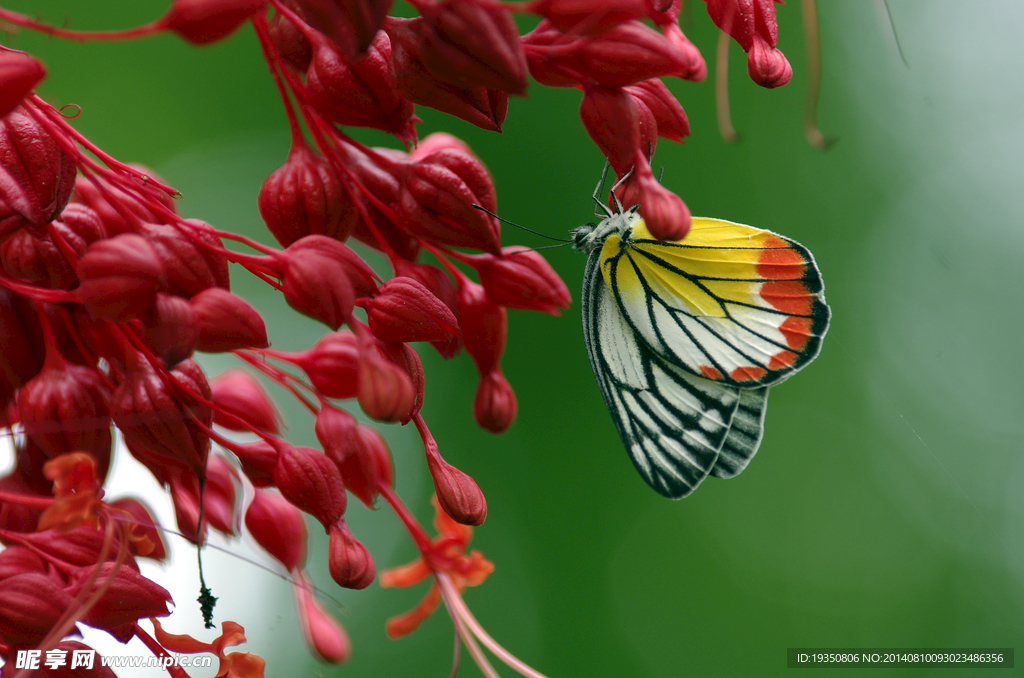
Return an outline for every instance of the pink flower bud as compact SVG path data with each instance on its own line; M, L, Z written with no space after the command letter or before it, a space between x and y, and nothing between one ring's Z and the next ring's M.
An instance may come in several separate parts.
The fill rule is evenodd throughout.
M336 465L322 453L311 448L297 447L282 443L274 473L275 483L287 500L301 510L314 516L324 525L326 531L344 516L346 505L345 488L339 471Z
M417 264L404 260L398 260L394 262L396 276L412 278L420 283L445 304L457 320L458 316L458 299L456 290L449 275L439 267L427 264ZM461 334L453 334L440 341L431 342L435 349L446 359L454 356L462 348ZM420 147L424 146L436 133L420 143Z
M307 539L307 531L301 512L285 499L277 491L256 489L245 515L245 527L260 546L285 567L286 571L291 572L304 567L306 559Z
M252 15L265 10L266 0L173 0L168 12L155 23L159 29L173 31L192 45L206 45L225 38L236 30Z
M370 330L377 338L387 342L442 341L459 332L457 320L448 307L425 287L414 279L400 276L387 281L379 287L376 294L360 304L366 311Z
M17 407L25 432L50 459L77 450L88 452L98 459L109 458L111 444L109 403L111 397L102 377L95 369L64 363L59 367L48 367L18 391Z
M331 460L340 465L355 449L356 442L355 437L358 425L354 417L345 411L325 403L317 414L314 427L315 434L325 453ZM346 488L351 489L346 481Z
M36 85L46 74L45 69L41 63L28 55L9 52L0 53L0 117L6 116L33 90Z
M367 549L352 535L343 519L329 529L329 570L332 577L339 586L354 589L364 589L374 580L376 573L375 563Z
M517 402L513 389L499 369L496 369L490 373L481 377L475 397L473 410L475 420L479 426L493 433L502 433L510 428L515 419L517 411Z
M380 487L393 485L393 465L390 452L384 440L376 430L368 426L359 425L355 431L353 451L338 465L347 489L364 503L367 507L372 508Z
M644 80L634 85L623 88L637 101L642 102L650 110L654 117L658 136L678 142L690 134L688 119L683 109L679 103L660 79ZM640 148L646 152L645 144L641 144Z
M46 224L59 215L69 200L74 187L76 168L74 161L51 136L19 105L0 120L0 242L21 228L25 228L40 236L44 234Z
M476 526L482 524L486 518L487 509L485 497L475 482L469 476L442 459L437 452L435 443L433 453L428 450L427 457L428 467L432 477L438 501L445 513L455 521L462 524ZM430 440L428 447L434 442Z
M312 49L310 44L298 27L282 14L276 12L269 22L268 32L275 48L285 62L298 71L305 72L310 64L312 57ZM297 4L286 0L285 5L294 10Z
M127 513L131 520L132 541L128 544L132 550L133 555L146 557L159 561L164 561L167 556L167 549L162 536L162 531L156 527L156 522L152 515L152 511L142 501L132 498L124 498L109 503L113 508Z
M653 175L645 159L638 153L636 174L639 194L640 213L652 235L659 240L674 241L683 239L689 231L691 223L691 215L687 206L679 197L659 183Z
M310 349L293 357L292 361L306 373L315 389L322 395L329 398L344 399L356 397L360 354L358 341L350 331L328 333Z
M507 315L505 308L492 301L488 296L483 287L467 279L461 282L458 292L459 316L464 346L476 364L480 374L488 374L496 368L504 350L507 330Z
M204 241L215 247L222 247L220 239L208 232L209 226L202 221L189 219L185 223L174 226L146 224L142 233L153 246L162 264L167 277L167 291L188 298L210 287L230 288L230 283L227 260L220 254L199 245L196 241Z
M273 484L273 475L279 454L278 449L263 439L250 443L235 443L231 450L239 460L242 470L255 487L266 487Z
M493 213L497 209L494 185L488 171L475 156L452 148L440 150L418 161L411 167L400 197L399 215L403 220L403 227L411 233L427 240L441 244L478 249L497 254L500 250L500 226L495 218L472 206L479 205Z
M408 158L413 161L418 161L423 159L437 151L448 149L453 149L460 152L472 155L473 153L470 147L465 141L445 132L436 132L430 134L418 143L408 154Z
M523 247L504 247L502 257L484 256L472 262L489 299L495 303L508 308L540 311L557 316L571 304L571 296L563 281L539 253Z
M596 87L587 87L580 110L581 118L589 134L619 176L626 174L632 166L637 150L641 148L640 123L636 103L632 96L622 88Z
M648 0L604 0L597 2L590 0L535 0L527 5L529 10L543 16L561 31L575 35L597 35L620 23L645 17L649 13Z
M326 159L316 153L303 141L293 144L286 162L266 179L261 188L258 199L259 211L267 227L281 245L286 246L305 236L318 233L342 241L349 236L360 215L350 194L354 187L347 188Z
M21 229L0 246L0 257L4 268L10 275L39 285L56 289L72 289L79 283L76 273L62 252L48 235L39 238ZM72 203L66 206L60 217L51 223L63 241L69 245L77 257L81 257L88 245L103 238L104 234L102 223L95 211L84 205Z
M78 264L78 277L82 281L76 292L78 298L93 316L114 322L126 322L138 316L154 303L156 294L165 284L164 269L156 252L147 239L135 234L123 234L91 244Z
M213 396L204 374L199 366L191 360L182 361L169 372L169 378L178 384L182 389L171 389L146 359L135 358L123 381L116 389L111 399L111 414L134 457L141 451L157 457L166 467L188 470L199 477L203 476L211 441L203 429L212 425L212 411L187 395L185 391L196 393L208 401Z
M199 329L195 313L187 300L177 296L158 293L154 303L146 312L142 319L143 329L147 344L168 365L173 365L189 357L195 348L199 337Z
M392 44L391 67L394 71L400 92L407 100L453 115L484 129L499 132L507 114L508 102L508 93L480 86L461 87L444 81L428 69L423 60L423 17L412 19L387 18L386 28Z
M411 418L415 411L417 395L412 382L407 374L403 369L382 357L375 347L370 346L365 350L361 351L358 366L357 389L357 397L362 409L370 418L381 421L406 422Z
M422 58L426 69L442 80L461 87L478 86L520 95L526 92L526 60L520 41L519 32L510 10L473 1L463 1L424 5L423 41Z
M239 419L248 424L254 429L275 435L280 433L280 414L269 395L248 371L238 368L234 368L221 373L210 382L212 401L215 405L213 422L229 430L247 432L251 430L240 424Z
M256 310L239 297L222 288L211 287L192 297L189 303L195 315L198 331L197 350L210 353L223 352L245 348L266 348L269 344L263 320Z
M349 62L355 62L366 52L377 33L382 26L392 4L391 0L293 0L299 12L311 27L324 34L340 48Z
M782 52L769 44L759 35L755 34L752 38L752 46L748 54L748 74L755 83L765 88L773 88L785 85L791 80L793 72L790 64Z
M414 104L401 96L394 72L389 67L392 50L388 34L382 31L377 34L365 54L358 61L348 62L334 43L322 38L313 40L313 59L307 73L307 95L310 105L325 118L342 125L369 127L391 133L407 144L416 143Z
M118 567L112 561L100 565L98 578L94 581L88 595L96 594L104 581L113 572L113 580L96 603L86 613L82 621L90 626L115 633L127 624L128 638L134 634L130 626L142 618L168 616L170 612L166 604L173 601L168 591L130 567L124 566ZM73 574L66 590L71 596L77 596L85 587L94 571L92 566L80 568Z
M545 19L532 32L523 36L530 72L538 82L551 86L599 85L609 87L621 87L652 78L672 75L683 77L690 72L690 63L671 41L653 29L636 20L617 24L598 36L574 37L561 32Z
M687 65L684 73L678 74L681 78L695 82L702 82L707 77L707 66L703 56L695 45L686 38L676 20L660 25L663 34L675 47Z
M0 634L6 642L15 645L31 647L37 645L53 627L71 604L73 595L66 592L54 576L40 573L22 573L0 580Z
M351 653L351 642L343 627L329 614L325 611L312 593L313 588L307 577L300 573L295 579L294 590L298 614L307 643L312 651L323 661L335 664L341 664L347 661Z

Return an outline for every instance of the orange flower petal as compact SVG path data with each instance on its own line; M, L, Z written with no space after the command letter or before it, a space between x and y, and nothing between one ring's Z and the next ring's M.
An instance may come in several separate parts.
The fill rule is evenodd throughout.
M396 640L413 632L436 610L441 600L439 589L435 582L431 587L427 594L415 608L409 612L389 619L386 625L386 631L389 638Z
M417 584L425 580L431 573L430 569L423 559L419 559L406 565L388 569L380 574L380 585L383 587L409 587Z

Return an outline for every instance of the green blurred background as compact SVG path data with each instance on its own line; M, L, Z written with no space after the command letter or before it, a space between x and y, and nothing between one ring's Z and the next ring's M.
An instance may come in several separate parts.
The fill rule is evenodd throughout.
M667 82L688 112L693 133L684 146L661 142L654 163L695 213L752 224L795 238L816 254L834 318L820 358L801 375L772 391L762 450L746 472L730 482L710 480L683 502L664 501L639 480L620 443L584 357L577 305L559 318L512 311L504 369L519 398L519 416L511 431L497 438L475 427L471 411L476 375L467 356L445 363L428 347L421 351L427 375L426 418L447 459L473 476L487 495L490 515L472 543L498 566L485 585L464 595L480 622L508 649L549 677L785 675L787 647L1013 647L1023 636L1024 494L1021 337L1024 228L1021 194L1024 6L1011 2L892 1L892 16L907 62L902 62L884 6L876 2L820 3L823 79L820 128L838 142L825 153L807 146L801 128L806 69L799 2L778 7L780 43L796 72L789 86L768 92L747 80L743 54L732 45L730 91L739 144L725 144L716 130L712 83ZM183 193L180 213L267 240L254 203L262 180L284 160L289 145L284 116L250 28L221 44L198 50L169 35L128 43L76 43L20 32L5 41L45 60L50 74L38 91L52 102L81 104L77 128L116 158L148 164ZM318 536L311 548L310 569L353 639L353 658L341 669L314 664L302 645L287 583L241 560L210 553L207 580L221 599L217 616L244 624L251 649L268 659L268 676L447 676L452 656L452 625L441 610L411 637L391 642L384 634L385 620L414 606L426 589L339 591L326 574L326 542ZM421 136L443 129L466 139L494 173L502 216L556 236L592 218L591 192L603 162L578 120L579 92L532 87L527 99L513 99L504 132L498 136L424 109ZM166 7L160 0L8 0L4 6L79 29L121 28L151 21ZM232 284L264 313L275 348L300 349L314 342L324 329L300 318L253 278L237 270ZM372 513L352 501L348 519L382 569L412 560L415 551L387 508ZM413 430L384 426L396 460L399 491L423 522L430 521L430 483ZM175 539L176 564L155 578L171 587L180 606L167 629L199 634L193 551ZM698 1L684 29L711 63L717 34ZM565 248L545 253L577 298L585 258ZM142 493L166 515L168 502L122 463L113 496ZM314 444L310 418L281 398L293 443ZM872 675L961 675L958 669L876 669ZM505 227L504 244L543 245L539 238ZM231 362L216 356L202 360L212 375ZM460 676L480 675L464 652ZM246 543L230 542L229 549L251 553ZM382 134L360 138L393 146Z

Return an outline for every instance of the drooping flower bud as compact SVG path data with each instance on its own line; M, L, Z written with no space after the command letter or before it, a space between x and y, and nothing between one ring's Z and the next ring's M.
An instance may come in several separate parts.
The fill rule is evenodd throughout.
M462 87L478 86L520 95L526 92L526 62L517 26L510 11L504 7L471 1L458 1L425 5L424 10L422 60L428 70L443 81Z
M173 0L168 12L156 22L157 29L173 31L186 41L194 45L207 45L227 37L241 26L250 16L265 9L267 0Z
M403 343L377 343L376 348L386 359L403 370L413 386L414 401L411 414L416 415L422 407L425 391L425 376L421 361L417 352L410 345Z
M41 237L44 233L46 224L59 215L69 200L74 187L76 168L74 161L43 127L19 105L0 120L0 242L23 227Z
M415 279L446 305L457 321L458 317L458 302L457 292L449 275L443 270L436 266L428 264L417 264L402 259L395 262L395 275ZM432 346L446 359L453 357L462 348L461 334L454 334L441 341L431 342ZM433 137L438 136L434 134L421 142L420 147L424 145Z
M286 63L299 72L305 72L312 59L312 47L301 31L293 22L282 14L275 12L268 24L268 33L273 44L278 53ZM291 0L286 0L284 4L294 11L297 5Z
M269 395L248 371L238 368L234 368L221 373L210 382L212 401L215 405L213 422L229 430L247 432L251 430L236 420L244 422L256 430L275 435L280 433L280 415Z
M107 236L135 232L143 224L163 224L164 220L148 208L134 193L139 193L159 202L170 212L175 213L175 205L171 197L148 182L133 175L130 179L125 178L133 192L126 191L122 186L112 184L98 177L86 177L80 174L76 179L72 201L92 208L99 216ZM156 181L161 179L147 167L138 164L127 165L147 179L152 176ZM128 212L128 217L112 205L111 201L117 204L121 210Z
M342 241L349 236L359 217L359 212L345 185L326 159L316 153L301 139L293 143L286 162L266 179L261 187L258 199L259 211L268 229L281 245L288 246L300 238L313 234L320 234Z
M17 545L10 545L0 552L0 580L6 579L17 574L34 573L47 573L47 567L42 558L29 548Z
M557 316L571 304L571 296L563 281L539 253L523 247L504 247L502 257L484 256L471 262L476 270L489 299L495 303L508 308L540 311Z
M517 411L517 401L513 390L499 368L481 377L476 393L473 410L475 419L478 425L494 434L502 433L510 428L515 419Z
M220 239L209 232L209 225L199 220L190 219L174 226L146 224L142 233L157 253L167 277L167 291L188 298L212 287L230 288L228 263L224 256L201 245L197 241L204 241L214 247L223 247Z
M338 467L321 452L311 448L292 446L283 442L280 446L278 461L274 471L274 482L287 500L301 510L314 516L323 524L326 531L344 516L346 505L345 489Z
M437 451L435 443L430 439L427 443L427 458L428 468L431 474L439 504L447 515L457 522L466 525L480 525L485 521L487 510L486 501L477 484L466 474L445 461Z
M689 231L691 223L691 213L685 203L674 193L660 184L654 176L644 157L638 153L635 171L640 205L640 213L652 235L660 240L675 241L683 239Z
M344 331L327 334L311 348L289 358L306 373L314 387L322 395L329 398L344 399L356 397L357 391L360 352L358 339L350 332Z
M407 422L415 412L417 396L414 386L405 370L383 357L375 347L371 345L360 351L360 358L358 363L357 398L363 410L370 418L381 421L400 422Z
M747 67L750 78L757 84L766 88L773 88L785 85L791 80L793 73L792 67L782 52L774 47L758 34L754 34L752 38L752 45L748 55Z
M625 175L633 165L637 150L642 148L641 143L640 122L635 99L621 87L587 87L585 92L580 111L581 118L589 134L608 161L615 172L620 176Z
M434 75L425 65L423 59L423 17L412 19L387 18L386 28L392 44L392 55L391 64L401 93L407 100L453 115L484 129L499 132L507 114L508 102L508 93L480 86L462 87L448 83Z
M356 442L355 437L358 426L357 422L353 416L345 411L325 403L317 414L314 427L315 434L325 453L331 460L340 465L355 449ZM346 481L346 487L351 490Z
M172 468L188 470L199 477L203 477L210 446L210 439L202 428L212 426L212 411L185 393L196 393L208 401L212 395L204 374L199 366L191 360L182 361L169 372L169 378L180 386L181 390L170 388L149 361L136 356L123 381L115 391L111 399L111 414L133 456L139 456L140 451L157 457L161 462Z
M73 595L65 591L59 579L48 574L30 572L15 575L0 581L0 634L8 644L23 646L35 646L45 637L72 603Z
M245 525L247 530L261 547L282 564L289 573L305 566L307 543L307 531L301 512L276 491L256 489L245 515Z
M370 330L377 338L387 342L442 341L459 332L457 320L449 308L420 283L412 278L397 276L383 283L372 298L365 299L360 305L366 310Z
M353 62L348 62L335 44L314 34L313 58L307 73L307 96L310 104L317 112L330 121L343 125L375 128L393 134L406 144L415 144L416 136L414 104L401 95L394 73L389 66L392 50L387 33L379 31L363 57Z
M488 374L496 368L504 350L507 331L507 314L505 308L497 304L490 299L483 287L467 279L459 282L458 297L460 325L464 346L474 361L480 374Z
M341 664L347 661L351 653L351 642L343 627L329 614L325 611L312 592L313 586L306 576L300 573L295 579L294 591L299 618L307 644L314 653L323 661L335 664Z
M679 26L677 21L673 20L663 24L659 24L663 34L674 46L682 56L687 66L684 73L678 75L683 79L695 82L702 82L707 77L707 66L704 58L697 47L685 36Z
M599 35L615 25L628 21L645 17L649 12L648 0L606 0L596 3L591 0L534 0L527 5L529 10L543 16L561 31L575 35Z
M147 344L166 364L172 366L191 355L199 338L199 329L195 313L187 300L174 295L158 293L154 303L146 312L142 318L143 329Z
M223 352L245 348L264 348L269 345L264 322L256 310L239 297L220 287L211 287L192 297L189 303L195 315L198 332L197 350L210 353Z
M70 289L78 285L78 277L62 251L49 236L39 238L24 230L19 230L0 246L0 259L5 270L12 276L46 287L57 289ZM59 219L51 222L61 240L69 246L76 257L81 257L88 245L104 237L103 228L98 216L92 209L82 205L72 203L65 208Z
M367 507L372 508L380 487L393 485L393 466L390 452L385 442L376 429L360 424L355 432L353 451L338 465L347 489L364 503Z
M688 119L682 107L660 79L644 80L634 85L624 88L635 100L644 103L654 116L658 136L678 142L690 134ZM645 144L641 144L640 148L646 152Z
M108 631L117 637L125 638L124 643L135 634L131 626L141 618L169 616L170 612L166 604L173 601L168 591L130 567L123 566L119 567L113 562L105 562L99 568L99 573L87 595L95 594L108 577L113 575L113 579L98 600L83 616L82 621L90 626ZM77 596L90 581L94 568L90 566L81 568L73 574L66 590L71 596Z
M732 37L748 55L748 73L755 83L770 88L786 84L792 76L792 70L785 57L776 47L778 40L778 27L773 0L749 0L742 2L735 0L706 0L709 15L717 26Z
M198 536L204 543L207 523L222 534L232 536L237 533L239 526L238 504L236 490L237 472L222 456L214 454L209 457L206 469L206 478L201 493L198 480L193 474L185 472L179 473L170 481L171 496L174 504L177 525L182 536L195 544ZM202 516L203 520L202 533L199 532L200 494L202 498Z
M10 112L33 90L36 85L46 74L45 68L40 62L28 55L10 52L5 52L0 55L0 117L6 116Z
M359 589L366 588L374 579L376 575L376 569L374 561L365 546L352 535L343 519L329 529L329 548L328 561L330 574L336 583L344 588Z
M311 27L324 34L340 48L349 62L355 62L365 53L384 22L392 4L391 0L293 0L299 12Z
M436 243L477 249L497 254L500 250L500 226L495 218L472 206L479 205L493 213L497 210L494 185L488 171L476 157L454 148L445 148L426 156L411 166L400 196L399 215L403 220L404 228L413 234Z
M93 316L114 322L126 322L140 315L154 302L156 293L165 285L165 272L155 250L145 238L132 234L124 234L90 244L78 265L78 277L82 281L75 294Z
M242 470L255 487L265 487L273 485L273 475L279 454L278 448L266 441L261 439L250 443L236 443L232 446L231 450L239 460Z
M17 398L18 412L26 434L52 459L66 453L81 450L93 455L96 460L109 458L111 444L109 403L111 396L100 373L94 369L65 362L58 367L48 367L19 390ZM99 476L105 475L106 468L96 470Z

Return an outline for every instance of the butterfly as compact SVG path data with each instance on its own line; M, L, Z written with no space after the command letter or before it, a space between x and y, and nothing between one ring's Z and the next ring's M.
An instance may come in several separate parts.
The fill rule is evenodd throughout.
M639 213L639 206L612 211L594 196L607 217L597 225L589 224L573 229L573 247L588 254L583 282L582 307L584 341L594 374L622 441L641 476L655 491L674 500L689 495L706 477L733 478L747 466L761 443L769 387L784 381L817 357L831 317L820 273L810 252L798 243L769 231L717 219L693 218L690 233L681 241L663 242L653 238Z

